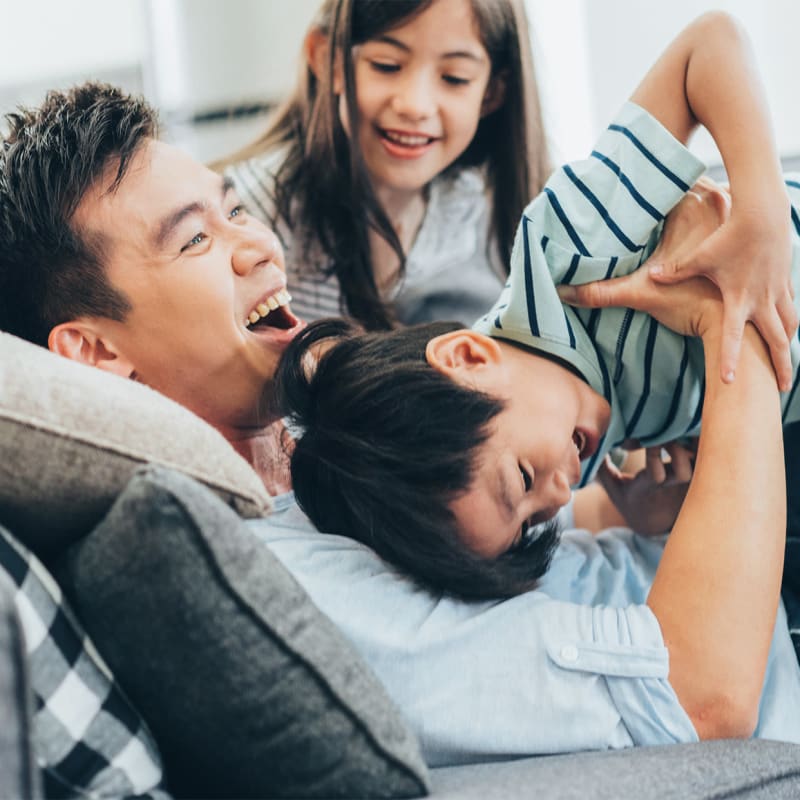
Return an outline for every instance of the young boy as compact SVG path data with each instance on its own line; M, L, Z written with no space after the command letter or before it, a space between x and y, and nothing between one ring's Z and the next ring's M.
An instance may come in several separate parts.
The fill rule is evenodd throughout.
M782 179L767 114L742 33L725 15L712 14L691 25L665 52L587 159L560 169L526 211L517 234L509 282L492 310L469 331L445 324L372 335L360 334L345 322L312 324L288 349L276 380L281 405L304 429L292 457L293 486L299 501L318 528L355 536L427 583L467 596L510 595L530 586L547 567L556 538L552 528L533 538L530 526L550 519L569 500L571 487L586 484L609 449L631 438L648 447L697 433L704 397L703 347L692 331L673 332L652 317L628 308L576 309L562 305L556 287L625 275L638 269L659 244L664 216L686 195L705 167L683 145L698 122L706 124L719 145L731 179L730 207L723 191L700 185L701 212L720 226L691 256L685 275L706 273L720 286L729 330L722 354L723 378L732 380L741 328L751 317L769 346L783 395L784 423L800 418L791 378L798 362L798 342L787 343L797 324L789 280L790 264L798 262L799 232L790 233L788 190L800 207L800 182ZM307 352L318 354L325 345L316 367L308 370ZM720 294L708 283L709 302Z

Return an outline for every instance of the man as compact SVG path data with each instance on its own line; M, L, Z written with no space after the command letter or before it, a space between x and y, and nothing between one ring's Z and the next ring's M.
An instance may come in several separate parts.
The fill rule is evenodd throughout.
M41 108L10 115L11 130L3 145L0 200L0 328L47 347L63 356L142 382L180 402L219 429L258 472L268 489L276 494L289 488L277 436L282 427L267 415L262 399L283 349L302 325L289 308L282 249L275 234L245 212L230 183L174 147L158 141L156 118L152 108L112 87L88 84L65 94L50 93Z
M597 537L575 531L566 537L541 588L501 603L467 604L422 592L356 542L318 535L284 495L278 513L257 525L262 536L374 668L419 735L428 761L435 764L514 754L612 747L752 734L800 740L793 708L800 704L800 679L783 615L768 658L778 599L783 511L778 396L764 344L747 335L738 380L724 392L708 387L703 436L693 486L660 564L661 546L644 544L626 532ZM110 88L87 85L64 95L50 95L41 110L15 114L0 157L0 327L76 360L142 381L179 401L220 429L276 492L288 487L276 442L279 425L262 407L281 350L301 325L287 308L280 249L271 232L248 218L225 182L175 149L156 141L152 114L142 104ZM689 314L685 287L682 303L666 303L657 291L645 310ZM761 443L757 465L746 442L736 441L742 416L748 419L747 434ZM731 615L728 598L748 586L747 615ZM755 509L731 485L735 479L763 500ZM709 358L716 359L716 328L710 328Z

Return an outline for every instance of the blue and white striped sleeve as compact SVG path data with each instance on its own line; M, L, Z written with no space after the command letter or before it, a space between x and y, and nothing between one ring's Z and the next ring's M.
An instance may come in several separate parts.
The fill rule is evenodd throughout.
M554 244L580 257L624 259L641 254L667 214L684 195L704 170L704 164L693 155L652 116L634 103L626 103L615 121L603 132L589 158L561 167L551 178L538 205L534 202L526 213L535 230ZM605 277L591 270L586 275L579 264L570 275L553 275L557 282L583 282Z
M493 310L475 325L478 329L513 338L541 337L546 341L561 341L570 351L576 348L575 335L565 317L554 288L558 283L583 283L628 273L639 266L649 247L655 243L663 219L702 173L706 167L645 110L628 102L605 132L588 158L557 169L543 190L526 209L518 229L512 254L511 275Z

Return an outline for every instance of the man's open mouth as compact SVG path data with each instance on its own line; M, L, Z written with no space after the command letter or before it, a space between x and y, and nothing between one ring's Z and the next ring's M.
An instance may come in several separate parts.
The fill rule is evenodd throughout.
M298 318L288 308L292 298L286 288L282 288L276 292L262 299L250 312L245 322L245 327L253 331L267 327L288 330L294 328L299 322Z

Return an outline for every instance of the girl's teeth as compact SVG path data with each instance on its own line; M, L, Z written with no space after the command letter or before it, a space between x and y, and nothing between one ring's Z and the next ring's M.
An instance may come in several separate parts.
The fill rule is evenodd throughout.
M279 304L275 297L271 296L272 297L267 298L266 302L270 310L274 310L278 308Z
M390 140L403 145L410 146L420 146L425 144L430 140L426 137L404 135L391 132L387 132L386 135Z
M254 311L250 312L248 319L251 324L255 324L260 318L260 316L258 312L254 310Z
M269 309L267 305L263 303L257 304L256 310L261 317L265 316L269 313Z

